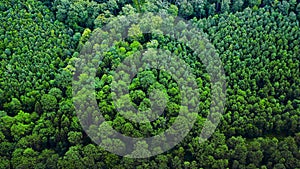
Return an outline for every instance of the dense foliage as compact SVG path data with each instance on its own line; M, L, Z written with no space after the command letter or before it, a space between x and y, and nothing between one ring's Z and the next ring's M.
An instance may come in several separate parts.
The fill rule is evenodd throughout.
M284 1L272 0L193 0L143 1L111 0L107 1L97 0L4 0L0 2L0 33L0 168L109 168L252 168L300 168L300 30L299 26L300 12L300 3L296 0ZM159 89L167 100L167 105L162 115L155 122L138 124L124 118L113 106L111 89L112 71L126 58L143 49L163 49L176 54L192 67L197 78L201 103L200 102L197 122L186 138L174 148L160 155L145 159L132 159L118 156L107 151L93 143L83 130L76 115L72 95L72 74L75 70L74 63L92 32L120 16L146 11L168 13L174 17L179 16L189 20L205 34L220 55L226 75L227 87L225 111L217 130L208 141L199 144L199 134L209 110L211 99L210 79L201 62L194 57L192 52L186 45L166 36L139 34L139 25L135 25L131 30L133 36L117 44L107 52L96 73L96 96L99 106L106 118L115 129L129 136L151 136L161 132L169 127L176 117L181 103L178 85L171 75L166 72L153 69L144 70L135 77L129 87L131 100L138 109L147 110L150 106L149 95L153 89Z

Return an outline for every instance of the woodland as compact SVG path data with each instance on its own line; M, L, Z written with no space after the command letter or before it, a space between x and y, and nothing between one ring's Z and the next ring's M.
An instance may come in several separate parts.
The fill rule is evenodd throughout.
M83 0L0 0L0 169L82 169L86 168L121 169L134 168L138 169L157 168L196 169L200 168L215 169L296 169L300 167L300 0L294 0ZM76 113L74 102L72 82L80 52L84 49L93 33L121 17L146 12L167 14L172 18L180 17L192 23L213 45L223 65L226 81L226 100L223 114L215 131L207 141L199 143L199 138L205 119L209 113L212 99L210 77L200 60L196 58L186 44L180 43L175 39L163 35L139 33L142 25L137 24L130 28L129 38L119 41L105 53L96 71L95 84L97 104L106 119L116 131L132 137L147 137L155 135L169 128L176 118L182 102L178 84L169 73L155 69L143 70L134 77L128 87L131 100L136 108L146 111L150 106L149 95L153 89L160 89L168 98L163 114L153 122L141 123L132 122L122 116L122 112L117 111L112 101L111 85L115 68L126 58L141 50L148 49L163 49L177 55L190 65L196 78L199 94L199 110L195 124L186 137L173 148L161 154L147 158L137 159L119 156L104 149L96 144L84 130ZM126 150L126 144L118 139L118 148ZM152 27L159 25L162 18L157 17ZM116 23L115 27L123 27L122 23ZM106 144L117 144L108 139ZM81 76L81 82L89 79Z

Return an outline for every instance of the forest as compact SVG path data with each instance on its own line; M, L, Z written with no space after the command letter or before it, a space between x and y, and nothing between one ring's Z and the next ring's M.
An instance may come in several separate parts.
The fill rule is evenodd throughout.
M300 167L300 0L295 0L0 0L0 169L83 169L87 168L98 169L144 169L148 168L159 169L171 168L180 169L258 169L296 169ZM76 100L88 97L84 90L74 91L74 74L85 67L76 66L80 60L80 56L87 48L104 50L101 61L95 60L98 64L96 69L90 71L95 73L94 83L96 103L109 125L115 130L129 137L148 137L157 135L170 128L175 121L183 104L194 105L198 103L193 100L183 100L180 84L170 73L151 68L140 71L127 86L129 99L118 104L127 105L129 101L137 109L146 111L151 108L151 98L167 97L165 102L156 102L158 106L164 107L162 114L152 122L139 123L122 116L133 112L118 111L112 100L116 95L113 90L114 71L126 58L130 58L140 51L147 50L155 57L155 50L162 49L177 56L189 65L196 80L199 103L197 111L193 114L196 119L186 137L171 149L157 155L145 158L131 158L113 153L100 146L89 135L80 118L89 116L86 111L78 116ZM191 23L210 42L220 59L224 70L226 85L225 102L223 113L214 133L206 141L200 142L200 134L211 109L211 103L220 104L218 100L214 101L210 74L189 46L172 37L153 32L145 34L140 31L149 21L151 28L156 29L167 18L150 16L147 21L132 25L129 29L128 38L118 41L111 47L91 42L90 38L110 23L114 23L111 27L122 28L130 21L118 22L123 17L144 13L168 15L168 19L173 20L178 17ZM114 145L120 151L127 148L126 143L121 140L106 139L105 145ZM78 82L90 82L90 77L78 76ZM150 147L151 143L144 142L130 146ZM96 132L102 128L90 125L89 130ZM183 118L181 127L186 127L190 122ZM152 90L160 90L160 95L151 96ZM90 118L96 121L98 116L93 112ZM180 36L191 33L183 29ZM181 31L180 24L172 26ZM119 78L127 78L124 72ZM73 96L77 92L82 95ZM85 107L88 111L93 108ZM121 80L122 85L127 85Z

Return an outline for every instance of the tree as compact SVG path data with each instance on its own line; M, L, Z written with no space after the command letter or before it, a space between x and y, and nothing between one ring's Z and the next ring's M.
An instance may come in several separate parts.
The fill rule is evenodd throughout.
M10 168L10 163L9 159L8 159L4 157L0 157L0 168Z
M148 145L147 143L143 141L144 142L138 142L134 145L134 149L132 153L130 155L134 157L147 157L151 155L148 149Z
M224 12L228 12L230 8L230 2L231 4L230 0L222 0L221 8L221 12L224 13Z
M140 30L140 26L135 24L131 24L133 25L128 29L128 37L132 38L132 40L138 41L142 39L143 37L142 31Z
M232 10L235 12L240 11L242 8L244 4L244 1L242 0L235 0L237 1L233 1Z
M55 96L48 94L44 94L41 98L41 102L40 100L42 108L44 111L45 112L49 112L55 110L57 106L57 100Z
M83 165L81 154L80 156L81 148L80 146L72 146L65 154L63 158L60 158L57 165L60 167L58 168L68 168L77 169L84 168L84 163Z
M145 3L145 0L140 0L142 1L137 0L133 0L134 5L138 12L141 12L142 5Z
M82 133L80 132L76 132L72 131L68 133L68 141L73 145L80 144L83 137Z
M178 14L178 10L177 6L176 6L172 4L171 4L169 8L168 9L169 14L170 14L176 17Z
M60 101L62 98L62 91L58 88L54 88L50 89L50 90L48 94L54 96L56 96L54 97L58 100L56 101Z
M179 14L184 18L188 18L194 13L194 9L192 5L189 1L185 0L184 0L180 2L179 10Z
M7 103L4 104L4 108L6 111L7 112L11 115L14 115L18 113L22 108L21 106L22 106L20 101L16 98L12 98L11 102Z

